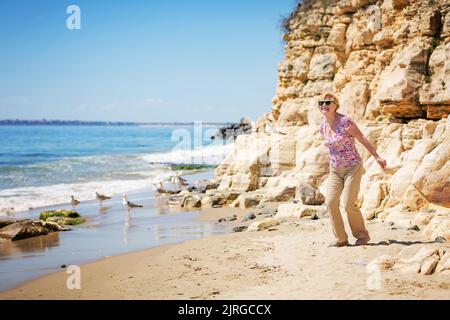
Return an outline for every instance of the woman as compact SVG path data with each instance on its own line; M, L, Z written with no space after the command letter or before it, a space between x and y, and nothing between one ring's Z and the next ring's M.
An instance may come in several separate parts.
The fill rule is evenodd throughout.
M337 240L330 245L340 247L348 245L348 239L339 207L341 194L343 193L343 206L345 209L353 236L357 239L355 245L366 245L370 239L369 233L365 227L364 220L360 210L356 203L360 187L361 178L364 171L362 160L355 146L355 138L373 155L383 170L386 165L386 160L382 159L378 154L375 147L367 140L350 117L337 112L339 105L338 99L333 94L327 93L323 97L319 102L319 108L324 117L320 127L320 131L324 138L324 144L329 148L330 168L327 184L326 199L327 209L331 222L334 235Z

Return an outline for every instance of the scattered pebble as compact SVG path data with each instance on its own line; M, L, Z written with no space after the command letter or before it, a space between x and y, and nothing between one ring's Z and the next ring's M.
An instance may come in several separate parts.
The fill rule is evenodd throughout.
M256 215L253 213L249 213L245 215L243 221L245 221L252 220L256 218Z
M247 230L248 227L246 226L237 226L239 227L234 227L233 230L233 232L242 232L246 230Z
M420 228L416 225L413 226L408 228L408 230L416 231L420 231Z

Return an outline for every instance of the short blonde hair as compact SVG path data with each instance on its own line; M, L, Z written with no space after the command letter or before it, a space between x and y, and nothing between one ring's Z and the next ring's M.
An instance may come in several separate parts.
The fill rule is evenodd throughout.
M328 99L327 98L333 101L336 105L336 110L338 110L340 106L338 98L332 93L328 92L326 92L323 96L322 98L324 99Z

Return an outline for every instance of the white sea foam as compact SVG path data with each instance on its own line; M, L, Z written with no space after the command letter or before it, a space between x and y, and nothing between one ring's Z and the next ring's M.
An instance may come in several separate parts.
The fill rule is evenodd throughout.
M163 180L168 179L173 173L169 171L155 171L146 179L124 180L98 181L64 184L56 184L48 186L18 188L5 190L0 190L0 216L5 215L9 208L14 208L13 212L27 211L30 207L35 208L67 203L70 202L70 195L75 195L76 198L82 201L95 200L95 192L110 195L115 195L136 190L148 188L149 191L154 189L154 183Z
M187 164L194 164L215 165L221 163L225 158L234 148L234 143L229 143L227 144L215 144L193 149L184 149L180 148L167 152L154 153L142 156L143 159L152 163L164 163Z
M138 170L134 171L123 172L124 179L117 178L117 174L109 180L103 181L92 181L68 183L61 183L44 186L28 187L22 187L4 190L0 190L0 216L5 215L9 208L14 208L13 212L27 211L30 207L35 208L67 203L70 201L70 195L75 195L76 198L82 201L86 201L95 199L95 192L111 195L114 195L146 188L152 190L156 182L167 179L173 174L167 167L161 166L149 167L149 171L144 171L141 164ZM228 154L233 150L234 144L230 143L225 145L221 144L213 144L203 147L195 149L176 149L169 151L149 154L136 157L149 163L166 164L164 163L185 164L200 164L213 165L218 164L223 161ZM91 157L91 162L97 162L105 160L103 156ZM58 172L61 174L60 170L64 172L63 168L59 168ZM65 163L66 166L71 166L71 163ZM130 179L135 174L136 178ZM111 161L110 156L106 158ZM75 161L82 161L79 159Z

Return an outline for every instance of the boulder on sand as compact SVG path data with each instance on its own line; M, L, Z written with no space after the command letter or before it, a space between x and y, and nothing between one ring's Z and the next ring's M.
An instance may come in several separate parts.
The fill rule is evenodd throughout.
M44 225L41 221L34 221L28 219L24 220L18 221L8 225L0 229L0 238L10 240L18 240L48 234L49 231Z

